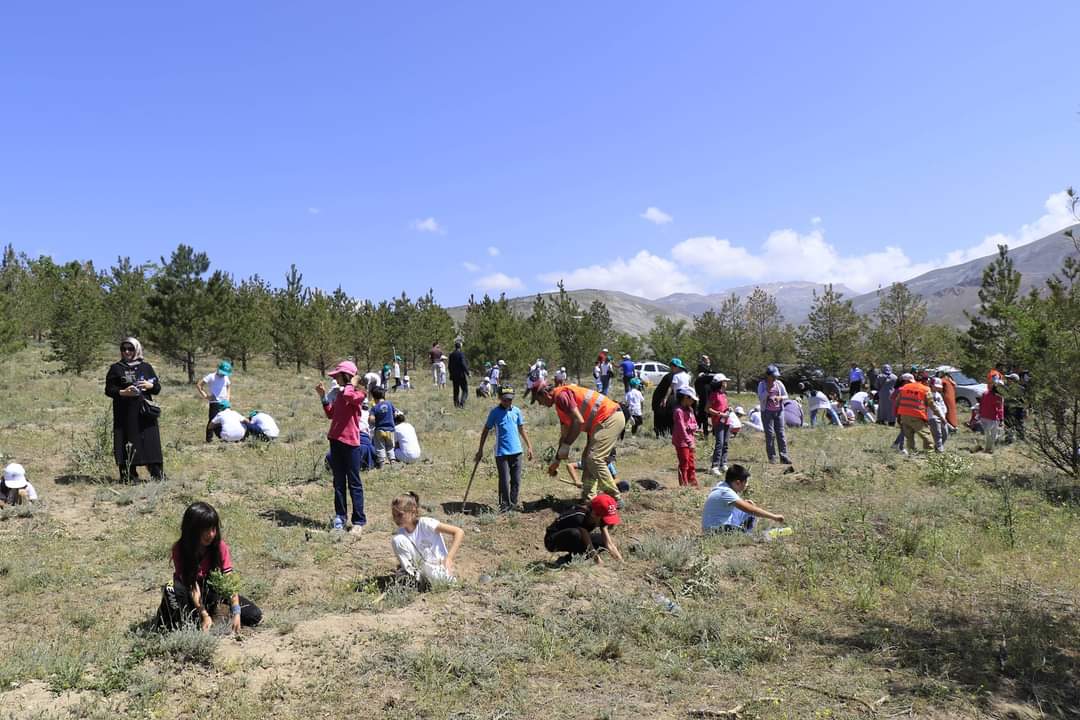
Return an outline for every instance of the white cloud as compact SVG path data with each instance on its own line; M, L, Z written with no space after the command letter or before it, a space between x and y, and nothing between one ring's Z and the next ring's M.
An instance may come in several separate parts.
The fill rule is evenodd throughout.
M646 211L640 214L640 217L649 221L657 225L662 225L670 223L673 221L673 217L667 213L656 207L651 206L646 209Z
M445 228L438 223L434 217L429 217L424 219L418 219L414 220L410 223L410 227L415 230L421 232L428 232L432 233L445 234Z
M815 216L810 219L810 223L815 226L820 225L822 224L823 220L820 216Z
M476 272L480 270L480 266L474 263L466 261L461 264L465 270L469 272Z
M619 258L607 265L595 265L568 271L551 272L537 276L544 282L553 285L562 279L567 289L583 289L588 288L617 290L648 298L655 298L678 292L702 292L677 266L675 262L643 250L629 260Z
M487 251L488 255L492 257L496 257L500 255L500 249L494 246L488 246Z
M788 228L772 231L757 250L753 250L714 236L691 237L673 246L669 258L643 250L628 260L618 258L614 262L539 275L541 281L553 285L562 279L568 289L590 288L616 290L652 299L677 292L702 292L701 287L715 289L711 281L721 280L751 282L805 281L821 283L841 283L860 294L892 283L908 280L929 271L993 254L1000 243L1015 248L1060 231L1076 222L1066 192L1050 195L1045 204L1045 213L1033 222L1022 226L1015 234L996 234L988 236L972 247L947 253L945 257L918 262L912 261L901 247L889 246L862 255L844 255L828 241L820 217L812 218L809 232Z
M672 255L680 264L699 270L712 279L745 277L756 280L764 275L767 265L759 258L755 257L744 248L733 246L728 239L721 239L711 236L690 238L676 245L672 250Z
M308 207L307 212L312 215L317 215L321 213L321 208L315 207Z
M500 272L495 273L483 276L477 279L475 286L481 290L500 292L523 289L524 285L523 281L517 277L512 277Z
M1071 211L1071 201L1064 190L1050 195L1044 205L1046 212L1032 223L1023 225L1016 235L998 233L987 236L979 243L969 248L948 253L942 266L954 265L997 253L998 244L1008 245L1010 249L1022 246L1067 228L1077 222Z

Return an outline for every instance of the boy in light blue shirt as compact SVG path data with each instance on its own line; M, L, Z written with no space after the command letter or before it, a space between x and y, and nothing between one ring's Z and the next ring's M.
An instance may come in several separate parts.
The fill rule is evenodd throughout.
M719 483L709 492L703 511L702 528L705 533L713 532L736 531L751 532L758 516L780 523L784 523L784 516L770 512L752 502L741 498L741 493L745 492L750 476L750 470L739 464L734 464L727 470L724 481Z
M523 440L527 448L527 457L530 462L533 458L533 449L524 427L524 420L520 409L513 405L515 393L513 387L505 386L500 389L500 403L490 411L484 426L475 458L477 463L482 459L484 446L489 433L493 428L496 433L495 457L499 478L499 503L501 512L506 512L517 508L522 468L521 461Z

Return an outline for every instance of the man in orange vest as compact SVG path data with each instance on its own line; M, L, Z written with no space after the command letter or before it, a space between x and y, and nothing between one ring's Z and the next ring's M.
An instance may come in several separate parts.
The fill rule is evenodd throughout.
M556 458L548 467L548 475L557 476L560 463L568 458L573 444L581 433L586 433L587 439L582 458L582 480L583 492L589 500L602 491L619 501L620 494L608 466L607 460L625 426L625 418L619 405L600 392L572 384L561 385L557 387L549 383L542 388L534 390L532 400L548 407L555 407L561 426L560 442Z
M936 414L930 388L921 382L915 382L914 377L911 373L905 373L900 379L906 383L895 391L895 406L904 440L905 446L902 451L905 455L915 451L915 435L921 437L924 452L932 447L928 424L928 420L931 414Z

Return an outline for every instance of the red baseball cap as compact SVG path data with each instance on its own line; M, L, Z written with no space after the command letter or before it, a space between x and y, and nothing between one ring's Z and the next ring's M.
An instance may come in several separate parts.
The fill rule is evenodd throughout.
M599 517L606 525L611 526L618 525L621 521L618 511L617 501L611 496L605 493L600 493L593 498L590 503L590 508L593 514Z

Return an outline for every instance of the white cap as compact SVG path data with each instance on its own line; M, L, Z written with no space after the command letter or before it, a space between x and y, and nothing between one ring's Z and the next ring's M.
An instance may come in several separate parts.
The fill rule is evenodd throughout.
M19 489L27 486L27 481L24 467L20 464L16 463L11 463L3 469L3 482L11 489Z
M712 379L718 381L729 381L728 377L722 373L714 373Z
M506 365L505 361L500 359L500 360L497 361L497 365L501 366L505 366Z
M685 386L678 389L678 395L687 396L691 397L693 400L697 401L698 397L693 387L689 386Z
M739 416L745 415L745 411L743 407L740 405L741 406L736 406L734 409L735 414Z

